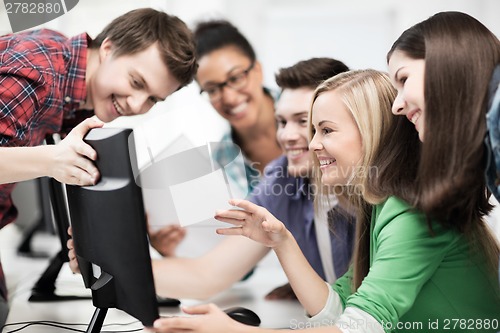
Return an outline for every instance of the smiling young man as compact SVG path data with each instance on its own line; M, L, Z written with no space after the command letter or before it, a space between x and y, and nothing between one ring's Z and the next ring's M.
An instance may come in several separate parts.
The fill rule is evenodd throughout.
M86 185L94 183L98 178L98 172L89 159L95 159L95 151L83 142L82 138L90 128L102 126L100 121L86 120L59 144L55 146L40 146L47 134L59 133L65 134L83 120L94 115L106 123L118 117L145 113L156 103L192 81L197 67L194 55L194 44L191 32L183 21L176 17L150 8L144 8L131 11L115 19L93 40L85 33L69 39L57 32L44 29L0 36L0 159L0 182L9 184L0 185L0 228L13 221L17 214L11 198L14 182L42 176L51 176L64 183ZM0 296L5 297L5 290L0 284Z
M89 128L101 126L99 121L88 121L82 125L78 136L69 136L73 143L64 151L55 147L44 148L40 146L47 134L66 133L83 120L93 115L106 123L120 117L145 113L157 102L162 100L192 80L197 67L194 57L194 45L191 33L183 21L174 16L152 9L145 8L131 11L115 19L93 40L85 33L69 39L57 32L49 30L38 30L2 36L0 42L0 154L11 154L14 162L16 153L27 156L38 156L38 165L68 164L67 173L54 178L66 183L85 185L95 182L98 176L97 171L87 159L94 159L95 152L80 140ZM0 227L10 222L17 216L9 196L14 184L0 185ZM16 181L43 176L55 176L50 168L40 168L39 174L34 174L3 176L3 182ZM72 149L76 158L66 162L57 155L70 154ZM28 162L17 166L19 174ZM3 158L2 164L10 163ZM44 154L36 154L43 149Z

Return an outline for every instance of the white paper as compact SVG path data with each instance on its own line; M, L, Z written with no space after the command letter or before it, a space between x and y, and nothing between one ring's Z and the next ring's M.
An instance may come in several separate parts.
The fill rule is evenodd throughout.
M222 169L219 169L205 176L200 177L191 181L176 185L170 187L171 192L176 212L181 226L187 226L204 221L214 216L216 210L221 209L226 209L231 208L227 201L231 198L228 186L225 181Z

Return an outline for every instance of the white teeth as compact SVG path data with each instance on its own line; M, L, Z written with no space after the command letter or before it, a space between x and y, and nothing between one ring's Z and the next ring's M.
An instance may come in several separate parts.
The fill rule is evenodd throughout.
M319 161L321 166L323 166L331 164L335 162L337 160L333 159L331 160L321 160Z
M413 124L415 124L419 118L420 116L420 111L416 112L414 113L416 114L413 114L410 120Z
M246 108L248 104L245 102L240 104L236 107L230 110L230 114L233 115L239 114L239 113L243 112Z
M306 149L289 149L291 150L287 150L288 155L293 156L295 156L300 155L306 151L308 150Z
M112 100L113 104L115 107L115 108L120 115L123 115L124 113L120 106L118 104L113 95Z

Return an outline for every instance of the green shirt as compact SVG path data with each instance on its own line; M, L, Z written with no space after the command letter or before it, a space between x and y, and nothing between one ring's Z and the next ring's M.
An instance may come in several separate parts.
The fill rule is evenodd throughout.
M370 270L355 294L351 290L352 271L348 272L332 286L339 295L344 307L356 307L368 313L381 323L386 332L500 332L500 294L497 275L487 267L484 257L478 253L474 253L463 235L434 223L433 228L434 236L430 235L429 229L424 215L411 209L409 205L397 198L391 197L373 208L370 235Z

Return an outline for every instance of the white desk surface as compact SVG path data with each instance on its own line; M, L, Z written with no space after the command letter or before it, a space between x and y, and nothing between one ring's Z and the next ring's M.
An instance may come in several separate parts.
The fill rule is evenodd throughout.
M0 230L0 254L8 285L10 309L7 324L11 323L35 321L55 321L63 323L82 324L82 326L70 326L77 329L85 330L95 309L90 300L36 303L28 302L32 287L48 264L49 258L36 259L17 256L16 248L21 236L16 226L10 225ZM251 278L246 281L236 283L232 288L206 301L200 301L189 299L181 299L182 305L191 305L212 302L224 309L235 306L242 306L251 309L258 314L262 322L261 327L276 328L287 328L299 322L304 322L304 312L298 301L266 301L263 296L275 287L286 283L286 277L280 268L272 265L264 265L258 267ZM65 263L57 281L56 294L85 295L90 295L89 291L84 288L81 276L72 274L68 267ZM104 325L130 323L124 326L105 326L102 330L111 331L120 331L141 328L142 324L126 313L116 309L110 309L107 314ZM55 236L41 234L37 234L32 243L34 248L39 251L44 251L54 254L59 250L59 243ZM33 333L52 332L64 332L67 331L47 326L33 325L21 331ZM180 309L176 308L160 308L160 316L180 315ZM5 327L3 332L9 332L23 325Z

